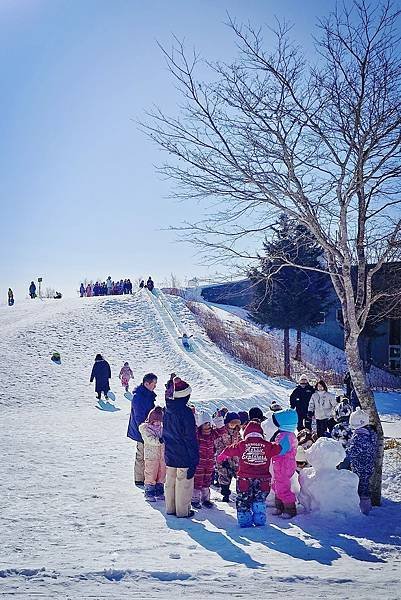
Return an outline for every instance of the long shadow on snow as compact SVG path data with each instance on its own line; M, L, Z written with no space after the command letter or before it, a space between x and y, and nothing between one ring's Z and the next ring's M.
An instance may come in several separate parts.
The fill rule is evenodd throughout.
M255 542L273 550L304 561L315 561L321 564L330 565L342 556L338 549L355 560L372 563L385 563L386 561L358 542L357 538L366 539L376 543L397 546L401 545L401 538L390 534L394 521L395 512L399 513L400 504L386 501L385 506L392 515L384 515L381 509L375 509L370 517L357 517L352 520L340 517L329 519L313 515L298 515L294 524L303 531L308 543L291 533L287 534L284 530L294 531L293 524L269 517L271 521L266 527L258 528L242 529L238 527L237 520L219 508L199 510L192 521L165 515L161 507L155 506L165 517L167 525L173 530L185 530L189 536L206 549L220 555L224 560L239 563L249 568L258 568L265 565L253 559L238 546L250 546ZM221 531L211 531L206 528L207 521Z
M265 565L253 559L243 550L235 544L228 534L228 531L211 531L207 530L206 526L202 521L213 523L211 519L206 517L212 512L222 513L227 516L225 512L215 509L204 509L203 512L207 511L202 520L201 511L199 511L194 519L189 519L177 518L174 516L166 515L162 507L152 503L152 508L156 509L164 516L167 526L173 530L184 531L196 542L209 551L217 554L224 560L228 562L235 562L251 569L256 569ZM245 545L243 539L238 543Z

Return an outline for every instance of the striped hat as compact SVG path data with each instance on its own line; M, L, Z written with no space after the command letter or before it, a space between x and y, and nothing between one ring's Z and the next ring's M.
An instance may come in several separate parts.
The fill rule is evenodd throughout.
M192 390L188 383L178 377L174 377L174 387L173 398L176 399L180 399L189 397L192 391Z

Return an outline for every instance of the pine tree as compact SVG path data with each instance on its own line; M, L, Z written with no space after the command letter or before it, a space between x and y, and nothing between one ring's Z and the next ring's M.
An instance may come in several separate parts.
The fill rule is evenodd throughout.
M260 267L253 270L250 276L255 285L255 297L251 310L256 321L284 331L284 375L290 376L289 328L297 329L297 340L296 359L301 361L301 330L316 325L321 321L322 315L328 307L331 288L330 278L324 274L312 270L316 268L322 269L323 251L306 228L282 213L277 224L272 227L273 233L271 239L264 242L264 255L260 257ZM295 262L313 269L311 270L287 265Z

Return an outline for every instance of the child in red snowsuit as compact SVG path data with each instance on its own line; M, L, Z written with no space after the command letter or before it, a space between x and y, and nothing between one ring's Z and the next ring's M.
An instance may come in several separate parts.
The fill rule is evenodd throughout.
M239 442L228 447L217 456L217 461L222 462L228 458L239 457L239 465L237 483L237 496L236 503L238 524L242 527L260 526L266 524L266 506L265 501L270 489L271 476L270 471L270 459L280 453L282 449L279 444L270 442L264 439L263 431L259 422L250 421L244 431L244 439Z
M199 447L199 463L196 469L194 479L194 489L192 497L192 507L200 509L202 505L210 509L214 506L210 499L210 486L212 482L213 474L215 463L215 441L224 434L225 430L223 417L216 417L213 421L215 428L211 426L212 420L209 414L204 412L195 415L197 427L197 435Z

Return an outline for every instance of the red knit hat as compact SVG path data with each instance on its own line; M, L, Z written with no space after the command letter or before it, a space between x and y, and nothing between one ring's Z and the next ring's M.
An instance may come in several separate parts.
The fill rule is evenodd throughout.
M178 377L175 377L173 383L174 381L174 391L173 395L174 399L180 399L184 398L189 397L192 391L192 390L188 383Z
M244 438L245 438L254 434L258 434L258 437L262 436L263 438L263 430L259 422L255 421L250 421L246 426L244 430Z
M147 422L151 424L155 422L156 421L163 421L164 409L160 406L155 406L149 413L147 418Z

